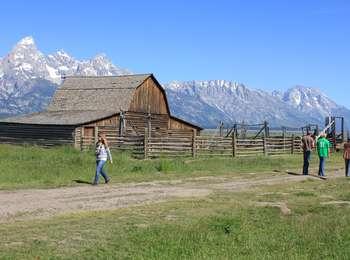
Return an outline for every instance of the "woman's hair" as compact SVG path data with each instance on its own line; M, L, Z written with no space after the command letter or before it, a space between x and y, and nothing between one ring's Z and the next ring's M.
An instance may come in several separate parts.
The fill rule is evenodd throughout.
M108 147L108 143L106 138L105 133L101 132L97 134L99 135L97 136L101 137L101 140L103 144L107 147Z

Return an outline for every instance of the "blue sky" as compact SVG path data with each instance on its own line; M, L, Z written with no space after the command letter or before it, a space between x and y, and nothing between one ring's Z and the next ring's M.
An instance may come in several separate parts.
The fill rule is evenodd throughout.
M0 57L5 55L16 42L25 36L33 35L39 48L46 54L61 48L78 59L89 58L100 52L106 53L115 64L140 73L152 71L163 84L172 80L213 79L223 79L241 82L252 88L260 88L268 91L276 89L284 90L297 84L319 88L339 103L350 107L349 99L345 94L350 84L350 1L346 0L288 0L246 0L186 1L182 0L172 1L103 1L66 1L14 1L2 1L0 12Z

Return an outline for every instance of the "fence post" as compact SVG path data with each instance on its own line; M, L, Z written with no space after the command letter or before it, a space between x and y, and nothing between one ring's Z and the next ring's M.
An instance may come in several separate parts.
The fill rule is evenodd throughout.
M196 156L196 129L193 129L192 132L192 157L195 158Z
M292 134L292 138L291 143L292 144L291 149L291 154L294 154L294 142L295 138L294 134Z
M263 149L264 155L267 155L267 149L266 136L264 136L263 139Z
M81 151L83 151L84 137L84 126L82 126L81 129L81 134L80 143L80 147Z
M285 132L283 132L283 153L285 153L286 147L286 139Z
M147 128L145 128L144 139L144 158L147 159L148 157L148 137Z
M221 120L220 125L220 127L219 132L221 138L223 135L223 130L224 124Z
M94 139L95 145L97 143L98 139L98 130L99 132L98 126L95 126L94 129Z
M151 113L148 113L147 120L148 135L149 139L151 137L152 133L151 117Z
M237 148L236 143L236 135L234 132L232 135L232 156L235 157L236 157L236 152Z

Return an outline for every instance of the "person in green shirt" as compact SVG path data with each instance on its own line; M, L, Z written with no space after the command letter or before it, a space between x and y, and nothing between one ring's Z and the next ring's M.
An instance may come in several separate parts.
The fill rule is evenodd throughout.
M317 150L319 158L319 168L318 175L324 177L325 175L325 161L327 157L328 159L330 152L330 142L326 139L326 135L325 133L321 133L319 138L318 138L316 146L317 146Z

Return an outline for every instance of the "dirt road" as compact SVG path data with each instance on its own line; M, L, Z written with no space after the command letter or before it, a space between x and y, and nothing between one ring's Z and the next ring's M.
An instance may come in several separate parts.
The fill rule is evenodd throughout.
M220 177L203 177L190 179L171 181L148 182L135 184L105 185L93 186L88 185L81 186L51 189L37 189L6 191L0 191L0 222L5 222L28 219L39 218L45 218L56 215L83 211L116 209L126 207L142 204L146 204L166 201L171 199L185 197L203 197L217 191L228 191L232 192L248 190L250 188L261 185L271 185L290 182L296 182L311 178L319 180L319 178L310 176L301 176L286 174L269 177L261 177L245 179L236 179ZM334 177L342 176L339 171Z

